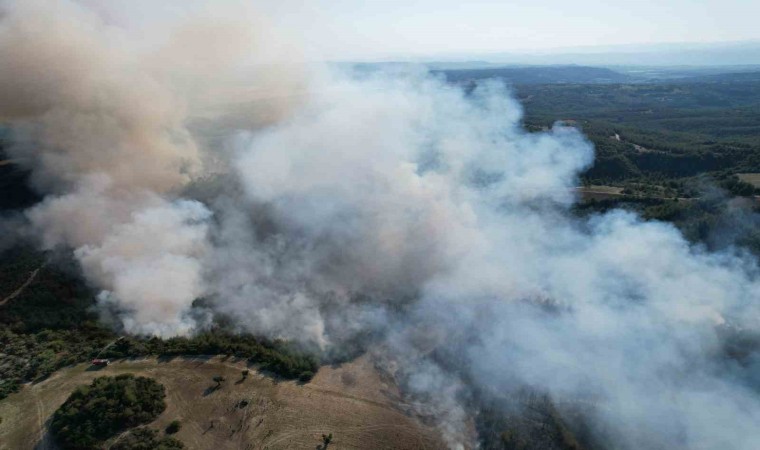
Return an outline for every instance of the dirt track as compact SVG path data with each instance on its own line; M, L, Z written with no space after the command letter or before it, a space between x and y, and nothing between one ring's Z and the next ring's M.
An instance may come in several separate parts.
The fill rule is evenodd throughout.
M0 301L0 306L5 305L8 301L12 300L18 296L33 282L37 275L44 265L32 271L27 279L20 287Z
M330 449L440 449L445 447L434 430L424 425L406 412L394 387L384 382L365 359L361 359L335 368L323 367L313 381L304 385L291 381L277 381L252 370L246 380L242 380L241 371L246 368L245 363L217 358L177 359L166 361L148 359L120 361L100 370L89 370L87 364L60 371L43 382L25 387L22 391L0 402L0 450L10 450L55 448L45 431L45 422L76 386L87 383L96 376L129 373L153 377L167 387L167 409L151 426L162 430L173 419L182 420L182 430L176 435L189 449L240 450L315 449L323 433L335 435ZM222 374L227 380L220 389L211 392L212 378Z

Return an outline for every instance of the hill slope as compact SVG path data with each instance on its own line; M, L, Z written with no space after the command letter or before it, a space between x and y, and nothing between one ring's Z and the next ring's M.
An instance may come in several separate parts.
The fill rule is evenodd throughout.
M145 359L120 361L100 370L92 370L86 365L80 365L57 372L47 380L29 386L0 403L0 450L47 449L56 448L46 432L46 424L52 414L76 386L89 383L96 376L126 373L151 377L165 386L167 394L167 409L150 427L162 430L173 420L178 419L184 424L176 437L190 449L310 449L319 444L321 433L332 433L335 437L330 449L432 449L445 448L434 429L421 423L406 409L393 385L383 381L365 357L336 368L324 367L310 383L302 385L292 381L278 381L252 370L247 379L242 380L241 373L246 367L245 363L219 358L176 358L171 360ZM212 377L222 375L227 379L217 391L208 389L214 385Z

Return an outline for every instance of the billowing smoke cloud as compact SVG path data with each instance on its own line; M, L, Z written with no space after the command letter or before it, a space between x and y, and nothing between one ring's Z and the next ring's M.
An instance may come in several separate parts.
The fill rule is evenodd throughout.
M147 43L138 33L106 24L101 16L75 2L64 0L4 1L0 26L0 116L13 126L14 144L9 150L12 156L33 169L33 181L40 191L51 195L27 212L33 234L41 237L43 248L73 247L89 281L101 291L102 312L114 313L128 332L170 335L189 333L196 325L188 315L191 303L205 292L200 261L207 252L206 235L210 213L201 203L178 199L176 194L193 178L203 173L204 162L218 167L221 155L201 155L201 144L213 139L197 139L189 125L194 119L206 126L236 116L232 107L225 117L214 109L215 103L229 103L234 92L238 102L261 95L261 89L274 96L287 88L291 95L299 76L264 50L270 46L259 38L265 28L261 23L185 18L182 23L169 26ZM267 101L245 125L263 122L284 113L291 101ZM243 93L233 81L246 66L253 81ZM258 50L259 59L243 59L252 48ZM266 65L267 71L252 71L250 64Z
M14 122L18 145L12 150L35 168L37 185L52 194L26 214L46 247L71 246L90 280L99 289L103 311L114 311L127 332L167 335L189 333L200 325L190 309L194 299L203 295L211 309L245 331L312 344L333 352L369 349L382 367L401 381L418 410L437 416L452 449L470 442L466 396L474 390L508 404L511 395L527 387L561 401L586 401L595 424L616 448L756 448L760 410L754 359L732 360L724 352L726 332L758 330L758 263L737 249L714 254L688 243L672 225L644 221L622 210L582 219L570 214L577 174L593 162L593 149L578 131L560 125L545 133L526 133L520 126L521 110L501 85L485 83L469 94L422 73L354 75L322 71L312 74L307 94L298 78L277 76L279 70L259 72L256 94L237 105L234 120L203 122L216 135L198 140L188 112L234 86L203 65L201 71L181 57L147 58L86 10L67 2L19 2L6 11L0 29L0 58L20 63L0 67L0 112ZM222 175L184 189L217 154L223 154ZM273 109L267 91L286 100ZM193 91L210 79L220 87Z
M720 334L727 327L757 330L759 289L756 261L740 252L709 253L688 243L670 224L644 222L631 213L618 211L581 220L569 214L576 175L592 161L592 148L576 130L559 126L547 133L527 134L519 127L520 109L497 84L484 84L468 95L428 77L414 74L406 77L330 78L295 117L269 129L238 137L237 169L245 194L240 201L264 211L271 223L263 225L225 207L213 267L217 267L218 310L241 318L240 324L252 331L265 330L279 336L338 346L364 332L383 334L387 367L399 367L409 393L422 400L420 407L437 415L454 448L469 435L460 401L468 383L506 403L518 389L531 388L558 399L599 405L588 412L619 448L752 448L759 437L753 428L760 416L760 402L750 380L752 368L726 361ZM232 248L243 241L245 250Z

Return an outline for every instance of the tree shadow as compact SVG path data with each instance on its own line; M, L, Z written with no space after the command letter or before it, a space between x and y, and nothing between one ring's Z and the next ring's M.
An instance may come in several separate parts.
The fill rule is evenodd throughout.
M196 361L200 363L205 363L219 355L198 355L176 354L162 354L157 356L157 361L163 363L167 363L175 360L188 361Z
M52 421L52 416L45 421L43 425L44 433L42 437L39 442L37 442L33 448L35 450L58 450L59 446L55 442L55 440L49 428Z
M222 387L213 385L208 387L204 390L202 395L205 397L210 395L217 391Z

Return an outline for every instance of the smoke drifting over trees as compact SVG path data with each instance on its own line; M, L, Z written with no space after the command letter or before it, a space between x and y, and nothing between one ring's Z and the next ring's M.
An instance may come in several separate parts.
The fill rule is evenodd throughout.
M233 69L249 50L260 48L253 33L235 19L224 25L188 20L165 32L161 42L146 42L142 35L107 25L100 16L73 1L34 1L4 2L0 34L0 55L5 62L0 69L0 116L13 123L14 143L9 153L34 169L34 184L49 197L26 213L32 228L44 248L72 247L90 281L102 290L101 304L115 306L127 332L168 335L189 333L196 324L186 315L193 300L204 294L201 259L206 254L209 211L199 202L180 199L177 194L189 181L203 173L203 156L187 125L195 110L207 111L213 108L207 95L220 90L234 76ZM250 87L279 91L270 78L258 76ZM269 55L263 61L278 74L285 74ZM283 87L296 78L279 77ZM269 101L267 110L273 114L276 109Z
M389 372L395 372L423 410L436 414L453 449L467 440L464 399L471 388L504 400L526 386L560 399L592 398L595 405L588 413L618 448L755 448L760 410L754 358L738 363L724 357L723 330L758 330L758 263L739 250L714 254L690 245L670 224L647 222L621 210L581 220L570 215L577 174L593 162L593 148L577 130L560 126L543 133L526 133L520 126L521 108L501 85L484 83L469 95L425 73L358 75L273 59L271 49L286 46L269 33L262 42L217 17L201 28L211 42L238 50L203 66L177 39L197 35L183 31L151 47L76 2L36 1L4 2L0 25L0 114L13 125L13 155L34 169L36 186L47 198L26 212L32 234L43 248L70 248L97 290L103 316L129 332L169 336L193 333L215 314L224 315L239 329L339 350L366 338ZM228 111L209 100L231 91ZM252 88L231 83L250 68ZM191 309L198 297L205 297L208 315Z

